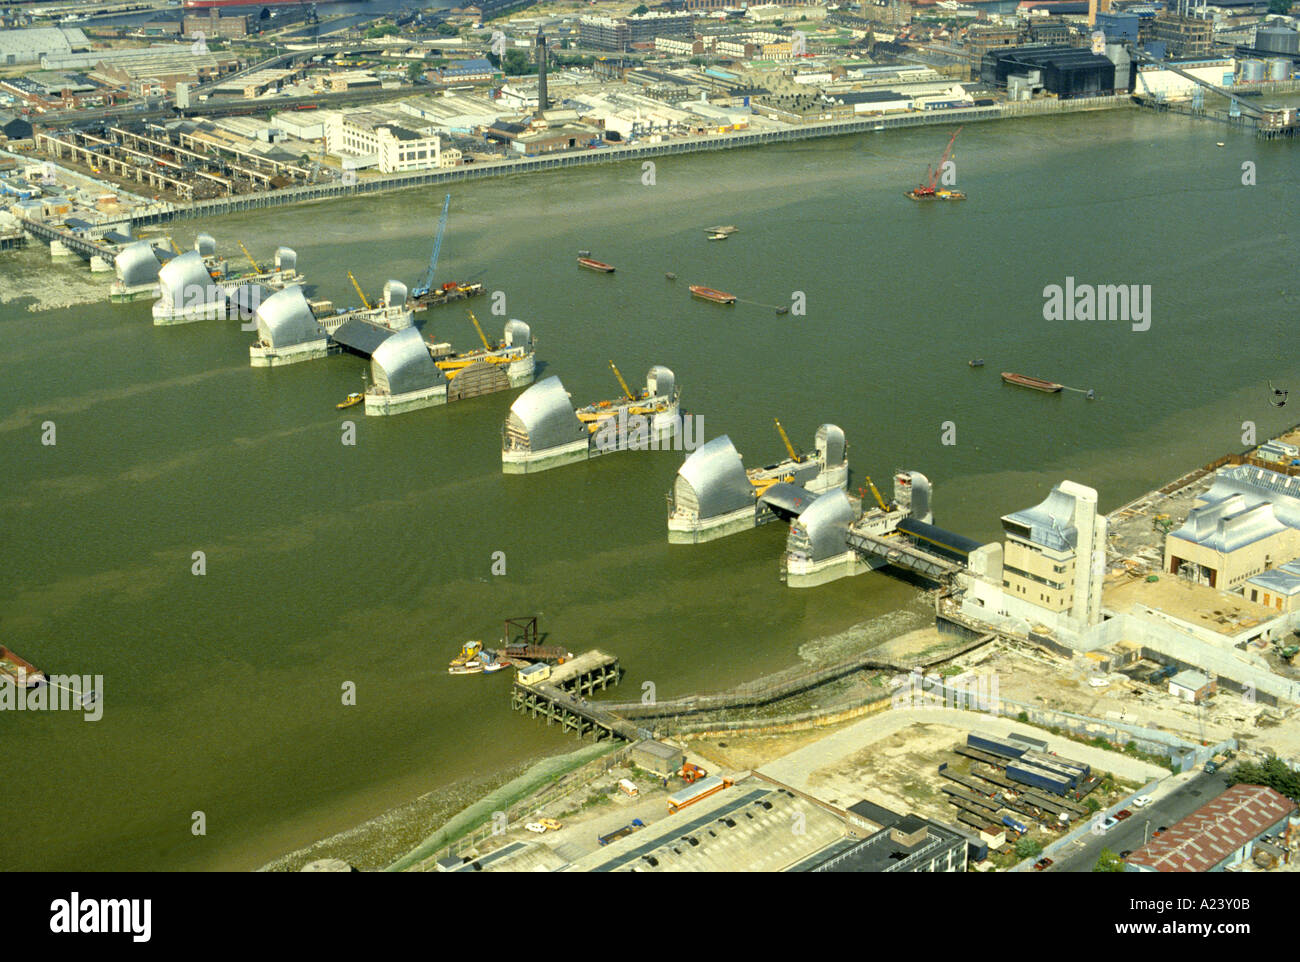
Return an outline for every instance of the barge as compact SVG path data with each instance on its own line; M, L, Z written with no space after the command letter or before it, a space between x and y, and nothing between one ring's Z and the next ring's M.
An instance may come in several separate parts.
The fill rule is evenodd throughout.
M1047 393L1060 393L1063 389L1063 385L1042 379L1009 372L1002 372L1001 377L1003 382L1036 390Z
M37 668L29 662L4 646L0 645L0 682L9 682L17 687L30 689L38 687L47 682L46 674Z
M691 294L696 297L721 304L730 305L736 302L737 296L708 287L697 285L690 285L689 289Z

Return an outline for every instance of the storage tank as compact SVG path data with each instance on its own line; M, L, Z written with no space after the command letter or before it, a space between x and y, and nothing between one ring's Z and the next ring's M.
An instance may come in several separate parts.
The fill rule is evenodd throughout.
M1291 28L1278 26L1270 26L1257 28L1254 45L1256 50L1285 54L1293 54L1300 53L1300 33Z
M1270 81L1285 81L1290 79L1292 68L1292 61L1285 58L1276 58L1268 60L1267 76Z
M1246 59L1241 61L1240 77L1240 81L1244 83L1258 83L1263 81L1265 77L1265 65L1264 61L1256 59Z

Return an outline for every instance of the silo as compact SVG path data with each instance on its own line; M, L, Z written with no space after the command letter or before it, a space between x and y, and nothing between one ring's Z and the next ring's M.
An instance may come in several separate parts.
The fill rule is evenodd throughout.
M1258 83L1263 81L1265 77L1265 65L1264 61L1257 59L1245 59L1240 62L1240 82L1245 83Z
M1256 50L1282 54L1295 54L1300 53L1300 33L1291 28L1275 26L1257 28L1254 45Z
M1267 76L1270 81L1285 81L1290 79L1292 68L1292 61L1286 58L1273 58L1268 61L1268 65Z

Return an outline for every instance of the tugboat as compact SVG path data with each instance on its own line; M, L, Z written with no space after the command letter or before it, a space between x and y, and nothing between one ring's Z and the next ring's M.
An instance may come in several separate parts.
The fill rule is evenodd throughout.
M459 655L450 662L451 668L463 667L472 660L477 659L482 649L482 641L469 641L463 647Z
M360 403L364 400L364 394L360 392L354 392L349 394L345 400L336 405L336 409L343 409L348 408Z
M921 201L944 200L963 200L967 198L963 192L955 189L937 187L938 179L950 157L954 141L963 128L959 128L953 133L937 168L928 168L928 183L920 185L904 194L911 199Z
M704 299L712 301L716 303L729 305L736 303L736 296L707 287L698 285L690 285L689 290L692 295Z

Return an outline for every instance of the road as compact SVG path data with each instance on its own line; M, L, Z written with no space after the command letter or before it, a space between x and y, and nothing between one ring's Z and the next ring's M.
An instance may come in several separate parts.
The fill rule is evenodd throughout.
M1045 871L1091 872L1104 847L1116 853L1139 849L1149 835L1163 826L1170 826L1208 802L1229 786L1229 781L1221 772L1210 776L1199 771L1190 776L1177 776L1158 789L1153 794L1154 801L1145 808L1128 807L1133 814L1103 835L1087 835L1069 846L1069 854L1056 857L1055 863Z

